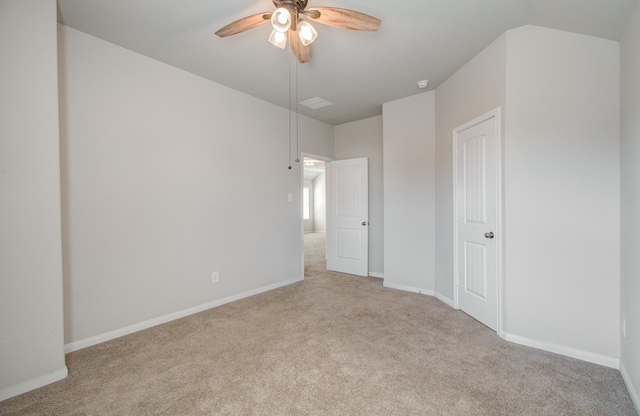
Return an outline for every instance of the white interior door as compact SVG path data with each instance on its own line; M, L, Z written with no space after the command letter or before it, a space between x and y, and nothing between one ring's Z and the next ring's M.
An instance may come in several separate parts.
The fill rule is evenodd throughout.
M498 276L497 243L499 236L497 228L498 222L498 146L496 116L486 120L456 133L456 217L457 307L492 329L497 331L498 323Z
M368 276L368 158L363 158L335 161L326 164L326 171L328 188L327 193L327 269L340 272L364 276Z

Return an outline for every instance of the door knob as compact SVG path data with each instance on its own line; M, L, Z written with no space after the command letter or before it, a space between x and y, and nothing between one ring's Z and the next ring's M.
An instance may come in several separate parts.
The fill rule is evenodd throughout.
M494 238L494 234L493 232L489 232L484 234L485 238L489 239L493 239Z
M362 222L362 226L366 226L367 224L367 222Z

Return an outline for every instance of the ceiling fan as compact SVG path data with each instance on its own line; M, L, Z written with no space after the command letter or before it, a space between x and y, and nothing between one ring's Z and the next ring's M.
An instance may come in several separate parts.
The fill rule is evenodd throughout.
M265 12L246 17L229 24L217 31L216 35L223 38L249 30L269 21L273 25L273 30L269 38L269 42L280 48L284 49L287 41L287 35L292 50L300 63L309 62L311 56L309 45L317 38L317 32L310 23L302 19L302 15L323 24L352 30L365 31L377 31L381 23L380 20L365 14L351 10L332 7L315 7L306 11L308 0L272 0L276 10L272 12Z

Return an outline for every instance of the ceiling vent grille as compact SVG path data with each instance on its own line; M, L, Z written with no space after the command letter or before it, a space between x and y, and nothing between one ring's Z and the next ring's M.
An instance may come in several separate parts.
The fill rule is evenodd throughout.
M332 103L325 100L319 97L315 97L299 103L304 106L315 110L333 105Z

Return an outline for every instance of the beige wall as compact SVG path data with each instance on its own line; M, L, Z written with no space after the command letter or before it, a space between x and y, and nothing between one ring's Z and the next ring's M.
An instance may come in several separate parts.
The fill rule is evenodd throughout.
M286 110L61 25L61 90L65 251L65 334L71 349L85 346L224 301L302 279L302 254L300 164L288 171L288 115ZM301 151L333 157L333 127L301 116ZM211 273L218 270L220 283L211 284ZM293 194L293 202L288 202L288 194Z
M368 157L369 163L369 272L376 276L381 277L384 272L384 229L383 206L384 196L383 191L382 116L379 116L335 126L335 156L336 160L353 158Z
M621 212L622 216L621 237L622 248L621 259L621 312L626 320L626 337L621 337L621 369L637 408L640 413L640 255L640 222L637 217L640 210L640 5L637 5L630 19L621 43L621 129Z
M60 180L56 37L56 2L52 0L3 0L0 5L0 155L0 401L65 377L67 373L64 359L63 336Z
M384 280L385 286L434 295L435 245L435 203L436 199L435 182L436 175L435 166L436 155L435 148L435 91L429 91L383 105L383 153L384 175Z
M505 218L506 323L507 339L617 368L619 358L620 202L619 46L617 42L540 27L526 26L507 33L507 67L504 170Z

